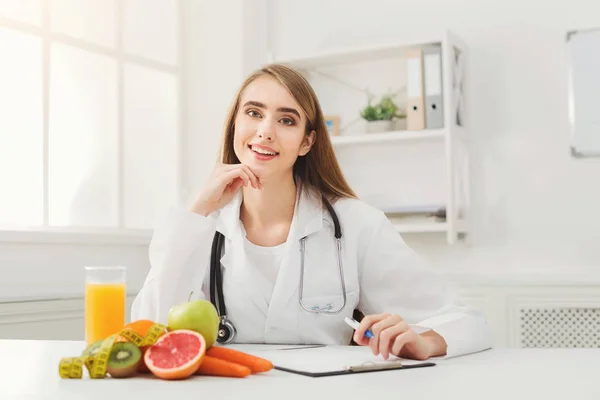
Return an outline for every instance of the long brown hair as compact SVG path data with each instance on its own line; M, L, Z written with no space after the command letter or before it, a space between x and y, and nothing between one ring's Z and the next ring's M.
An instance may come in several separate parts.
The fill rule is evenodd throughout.
M347 182L338 163L329 135L321 107L315 92L309 83L301 74L289 67L278 64L270 64L252 73L243 83L237 93L227 115L221 151L221 161L226 164L236 164L240 162L234 151L234 125L241 97L246 87L257 78L265 75L274 78L285 87L301 107L307 119L305 130L306 136L315 130L315 140L309 152L304 156L299 156L293 168L294 177L296 182L314 189L330 201L343 197L350 198L358 198Z

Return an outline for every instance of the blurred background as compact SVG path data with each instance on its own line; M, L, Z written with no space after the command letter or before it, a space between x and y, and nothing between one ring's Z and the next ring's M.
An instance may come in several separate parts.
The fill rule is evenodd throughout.
M302 71L318 93L342 169L362 199L386 211L405 241L453 285L463 300L486 312L499 347L599 347L600 315L600 114L595 110L600 103L600 3L590 0L483 0L428 0L417 2L394 0L222 0L0 0L0 338L83 339L83 267L87 265L127 265L127 291L131 302L149 269L148 246L153 230L171 205L185 205L202 187L216 159L225 115L239 85L250 72L269 62L283 62Z

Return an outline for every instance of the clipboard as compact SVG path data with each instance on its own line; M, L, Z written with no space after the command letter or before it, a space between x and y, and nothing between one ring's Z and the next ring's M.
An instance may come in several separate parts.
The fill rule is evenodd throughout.
M394 361L396 362L384 363L369 363L353 366L349 366L344 369L324 372L312 372L292 369L275 365L274 364L274 369L280 370L286 372L298 374L311 377L321 377L341 375L363 373L397 370L410 369L434 366L437 364L430 362L425 362L414 364L403 365L401 361Z
M320 346L313 347L268 351L256 354L271 361L275 369L286 372L312 377L321 377L351 374L411 369L435 366L433 361L420 361L403 359L391 356L388 361L379 356L373 356L369 347L361 346Z

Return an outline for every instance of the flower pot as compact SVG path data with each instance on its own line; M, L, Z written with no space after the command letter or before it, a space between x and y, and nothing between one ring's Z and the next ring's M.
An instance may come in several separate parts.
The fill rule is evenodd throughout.
M407 130L407 119L405 118L400 118L395 121L395 130L398 131L402 131Z
M384 132L391 131L393 128L393 121L391 120L379 120L375 121L368 121L367 124L367 132L370 133Z

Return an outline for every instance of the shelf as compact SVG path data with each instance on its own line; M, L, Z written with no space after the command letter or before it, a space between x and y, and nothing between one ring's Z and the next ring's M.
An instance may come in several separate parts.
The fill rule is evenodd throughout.
M402 141L408 141L430 139L437 139L444 138L446 131L443 129L427 129L429 130L409 131L399 131L375 133L368 133L343 136L331 136L331 140L334 145L346 145L362 143L378 143Z
M434 222L410 223L394 222L394 226L397 232L402 233L423 233L446 232L447 230L447 223L443 222Z
M428 37L406 37L400 42L364 47L344 48L336 49L319 54L308 55L301 57L277 57L274 61L278 63L286 64L296 68L311 69L338 64L363 62L377 59L394 58L403 56L404 51L411 47L435 44L439 44L445 39L445 32L441 31L438 35L432 35Z
M448 222L437 222L428 218L423 218L422 220L412 219L404 221L399 218L389 218L398 233L444 233L448 231ZM457 225L457 232L464 233L466 230L463 221L459 221Z

